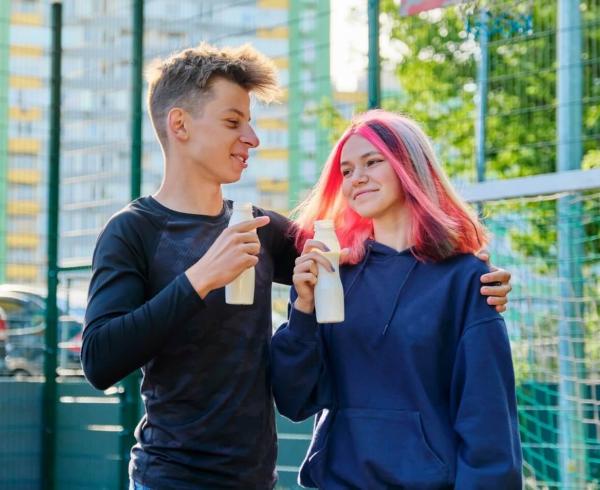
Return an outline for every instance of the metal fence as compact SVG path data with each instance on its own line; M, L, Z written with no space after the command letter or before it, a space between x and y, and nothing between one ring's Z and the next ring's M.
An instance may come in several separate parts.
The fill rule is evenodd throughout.
M382 96L382 106L407 112L419 118L435 140L444 164L465 194L475 200L494 236L491 248L495 262L513 271L515 290L506 316L517 374L519 411L527 488L596 488L600 485L599 380L597 353L599 332L598 241L598 171L600 167L598 102L600 95L600 4L595 0L579 2L503 1L468 3L455 8L422 12L412 17L401 16L391 2L385 5L390 20L387 29L401 55L394 68L400 83L400 91ZM569 181L571 176L582 185L587 181L587 191L579 192Z
M142 114L141 66L149 60L204 41L225 45L250 42L275 60L285 92L283 104L253 107L253 118L261 143L242 182L226 187L226 195L287 213L314 182L334 137L353 113L375 103L416 116L433 138L442 161L460 189L475 196L493 234L493 262L512 271L514 288L507 316L515 362L527 488L598 488L600 480L599 265L599 185L572 189L569 180L502 181L581 167L598 182L600 119L600 3L596 0L572 3L581 16L565 25L558 11L565 1L485 2L476 10L471 3L404 16L394 1L348 3L310 0L144 1L64 0L61 27L61 77L52 76L51 5L41 0L0 0L0 210L0 304L0 367L5 375L0 381L0 479L1 488L123 488L132 430L140 411L135 378L105 393L97 392L83 382L76 357L93 245L104 222L135 195L153 193L160 181L163 161L148 118ZM281 488L291 488L310 435L310 427L279 419ZM287 289L274 288L274 320L285 317ZM560 95L561 73L581 81L566 97ZM341 57L364 74L348 85ZM559 50L574 43L573 32L581 41L581 49L565 61ZM328 26L343 17L352 28L337 38ZM49 315L45 300L56 281L57 311ZM59 109L60 132L50 133L52 108ZM367 40L377 38L383 58L379 66L374 45L369 56ZM44 358L56 359L57 368L46 365L47 372L59 374L44 377ZM367 36L368 20L380 29L379 36Z

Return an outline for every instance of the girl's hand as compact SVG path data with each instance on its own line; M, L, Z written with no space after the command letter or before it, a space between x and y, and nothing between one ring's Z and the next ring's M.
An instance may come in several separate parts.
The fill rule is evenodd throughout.
M302 255L296 259L293 275L293 283L298 295L294 303L294 308L304 313L312 314L314 310L314 288L316 284L318 276L318 263L330 271L334 270L332 264L320 253L314 250L317 249L324 252L328 251L327 246L321 242L314 240L307 240L303 248Z

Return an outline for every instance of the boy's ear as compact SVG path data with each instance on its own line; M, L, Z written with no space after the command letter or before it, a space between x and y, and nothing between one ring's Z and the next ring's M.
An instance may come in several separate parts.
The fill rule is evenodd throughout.
M175 138L180 141L185 141L188 137L188 131L186 125L186 115L185 111L180 108L172 108L169 112L167 116L167 131Z

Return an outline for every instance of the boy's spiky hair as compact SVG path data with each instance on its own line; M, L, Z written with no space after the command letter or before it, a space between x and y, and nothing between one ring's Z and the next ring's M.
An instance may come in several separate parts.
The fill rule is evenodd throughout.
M150 63L146 71L146 78L149 84L147 99L148 108L153 125L159 140L164 147L167 141L166 124L166 116L173 107L180 107L196 116L199 98L210 94L211 85L214 79L220 77L237 84L263 101L270 102L277 99L280 94L276 68L274 62L248 44L237 47L226 47L220 48L203 43L196 47L183 50L164 59L157 59Z

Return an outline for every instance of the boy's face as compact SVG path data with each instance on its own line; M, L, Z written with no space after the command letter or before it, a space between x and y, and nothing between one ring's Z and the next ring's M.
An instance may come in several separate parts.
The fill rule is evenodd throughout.
M188 161L193 162L195 168L202 172L204 178L219 184L231 183L239 180L243 171L247 166L248 153L250 148L256 148L260 143L250 124L250 99L249 94L245 89L234 83L222 78L218 78L212 82L210 94L199 102L202 106L195 117L186 113L186 125L189 129L189 136L182 148Z

